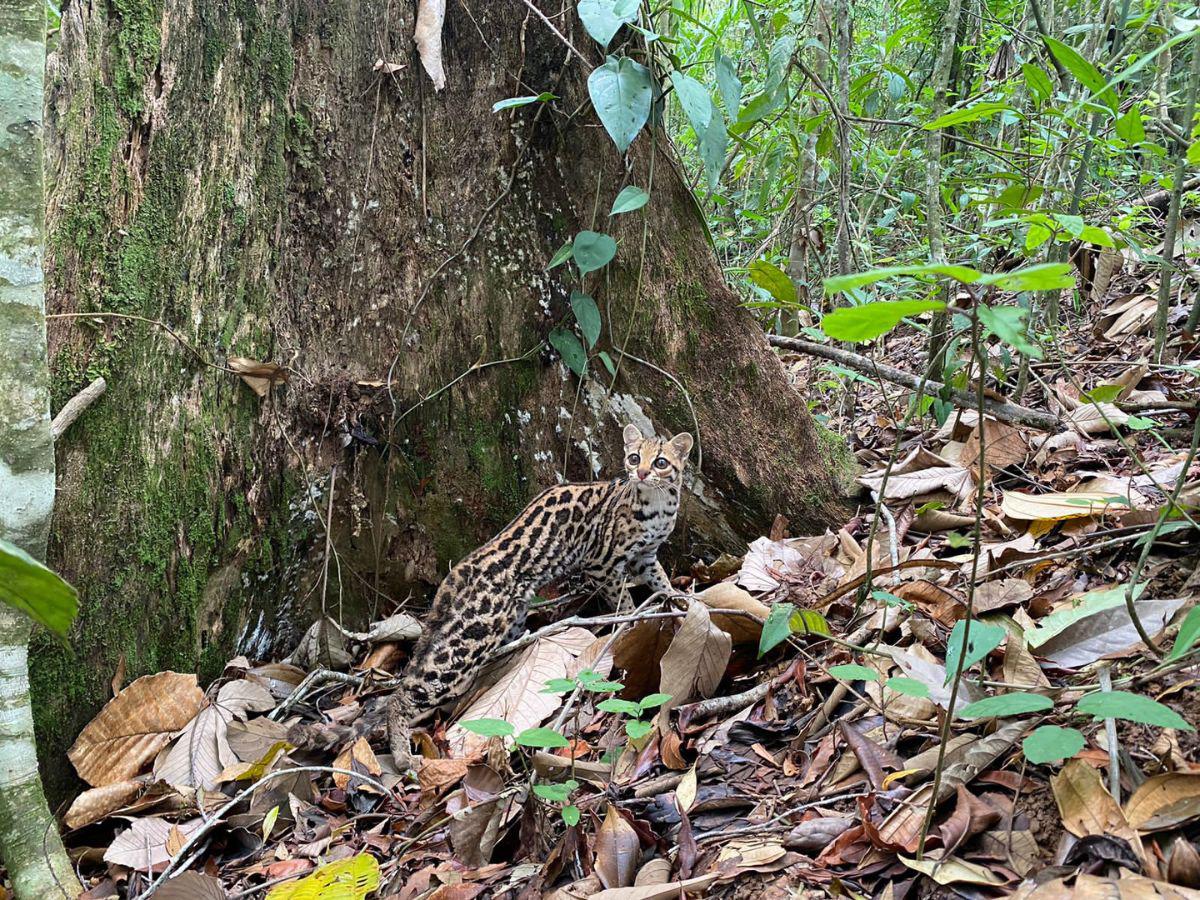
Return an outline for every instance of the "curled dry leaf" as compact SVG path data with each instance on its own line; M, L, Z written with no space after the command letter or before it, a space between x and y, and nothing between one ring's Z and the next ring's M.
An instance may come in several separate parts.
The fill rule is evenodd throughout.
M230 357L227 361L228 367L239 374L244 382L260 397L266 397L272 385L285 383L289 376L288 370L273 362L261 362L241 357Z
M712 623L707 607L701 603L692 601L680 627L661 661L660 691L672 697L662 708L661 716L665 717L669 709L698 697L710 697L723 677L732 651L732 641L729 635Z
M361 772L376 778L381 775L382 770L378 761L365 737L359 737L352 745L344 749L334 761L333 767L357 772ZM336 786L346 791L352 780L352 776L341 773L335 773L333 779ZM359 790L374 791L378 789L360 781L355 785Z
M898 854L898 858L904 865L929 877L938 884L943 885L962 883L995 886L1002 886L1007 882L981 865L964 861L954 857L941 858L942 850L935 850L926 854L923 859L917 860Z
M422 63L437 92L445 87L446 81L443 64L442 45L442 35L446 4L444 0L419 0L414 36L414 40Z
M635 879L634 887L642 887L656 885L664 885L669 882L672 866L670 861L661 857L656 857L641 867Z
M1017 491L1004 491L1001 505L1002 512L1009 519L1028 521L1053 521L1108 514L1119 514L1130 509L1128 501L1109 493L1099 492L1049 492L1036 495Z
M787 849L797 850L812 855L817 854L848 829L854 825L854 819L839 817L817 817L801 822L783 837L783 846Z
M681 881L657 884L608 889L590 895L590 900L674 900L691 892L700 894L717 879L718 875L713 873Z
M84 729L68 752L68 756L82 779L92 786L98 787L133 778L196 714L204 698L194 674L182 674L168 671L137 679L106 704L100 712Z
M712 614L711 621L730 636L735 643L757 643L761 635L761 621L765 621L770 612L770 608L745 590L732 583L723 582L712 586L696 595L695 598L711 609L732 609L741 610L757 617L760 622L748 617L723 614Z
M159 900L227 900L228 896L219 879L199 872L184 872L168 880L154 895Z
M608 804L605 818L595 838L595 870L605 888L617 888L631 886L634 881L640 856L640 842L635 829L625 819L612 804Z
M101 820L111 813L124 807L134 800L146 786L145 780L123 780L85 791L75 798L65 816L65 824L70 828L80 828Z
M894 466L887 480L885 499L896 500L911 499L941 491L948 491L959 504L969 499L974 489L974 478L967 468L949 462L923 447L918 447ZM877 494L883 482L885 469L881 469L858 478L858 482Z

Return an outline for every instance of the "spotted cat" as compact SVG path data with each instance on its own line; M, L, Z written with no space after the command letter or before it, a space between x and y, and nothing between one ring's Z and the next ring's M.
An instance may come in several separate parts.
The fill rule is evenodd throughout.
M644 585L654 592L669 592L672 587L656 553L673 529L679 505L683 473L694 440L683 432L668 440L644 437L635 425L624 428L625 475L610 481L559 485L543 491L499 534L455 565L440 586L402 682L388 705L388 732L392 752L401 768L410 767L410 727L415 717L464 692L482 665L516 626L522 625L529 600L545 585L566 577L580 576L615 608L630 585Z

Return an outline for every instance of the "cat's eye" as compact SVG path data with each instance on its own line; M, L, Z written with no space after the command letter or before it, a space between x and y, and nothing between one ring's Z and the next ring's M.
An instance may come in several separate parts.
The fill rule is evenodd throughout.
M664 469L669 466L669 461L665 457L659 456L654 462L654 466L657 468Z
M627 458L627 463L630 465L638 465L640 462L640 455L636 453L632 453Z

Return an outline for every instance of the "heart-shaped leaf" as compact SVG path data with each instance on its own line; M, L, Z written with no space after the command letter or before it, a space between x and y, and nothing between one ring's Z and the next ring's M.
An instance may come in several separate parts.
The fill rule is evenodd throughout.
M609 56L604 64L594 69L588 78L588 90L599 119L623 155L648 120L653 92L650 70L627 57Z
M573 257L580 271L580 275L585 275L602 267L612 260L615 255L617 247L615 240L608 235L591 231L583 231L576 235L573 244Z

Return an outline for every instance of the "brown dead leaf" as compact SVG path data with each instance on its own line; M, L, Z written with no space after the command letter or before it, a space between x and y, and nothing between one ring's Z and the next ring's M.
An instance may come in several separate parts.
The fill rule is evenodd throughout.
M590 895L591 900L673 900L693 892L699 895L719 877L713 873L681 881L658 884L609 889Z
M159 900L227 900L228 896L219 879L199 872L185 872L168 880L154 895Z
M1022 434L1013 426L988 418L984 424L984 453L986 464L989 470L996 471L1010 467L1022 465L1028 456L1029 448ZM980 432L978 424L971 432L964 446L958 463L967 470L977 470L980 451Z
M540 639L517 655L494 684L469 706L459 717L460 721L488 718L502 719L512 723L517 733L539 725L557 710L564 700L563 696L544 692L547 680L569 678L578 657L597 641L587 629L572 627L563 632ZM467 731L456 724L446 731L450 752L454 757L469 758L486 746L491 739ZM591 666L599 675L606 676L611 668L611 662L607 657Z
M995 886L1005 885L1005 880L981 865L964 861L953 857L942 857L943 851L939 849L928 852L921 860L909 858L900 853L897 858L906 866L926 875L938 884L943 885L962 883Z
M380 765L366 738L360 736L351 746L345 748L334 761L333 767L353 771L360 771L377 778L382 772ZM333 779L336 786L343 790L347 790L352 780L352 776L340 773L334 773ZM360 782L356 786L363 790L372 791L377 790L368 784Z
M443 64L442 43L442 33L445 14L445 0L420 0L417 11L414 40L423 65L433 84L436 92L445 88L446 80Z
M1011 896L1010 900L1200 900L1200 891L1175 886L1121 869L1121 875L1119 879L1101 877L1082 873L1077 876L1073 886L1068 886L1066 878L1059 878L1040 883L1033 881L1026 882Z
M686 615L661 661L661 678L659 690L672 698L661 708L659 720L665 723L668 710L698 697L709 698L723 677L731 654L732 638L712 622L707 607L702 603L690 601Z
M974 603L975 613L978 614L1012 606L1022 606L1033 597L1033 589L1025 580L1017 578L1006 578L985 583L976 587Z
M239 374L244 382L261 398L266 397L271 387L276 384L286 383L289 376L288 370L273 362L262 362L240 357L230 357L227 361L228 367Z
M111 813L122 808L132 802L147 785L143 780L125 780L84 791L73 801L65 817L65 823L70 829L79 828L101 820Z
M186 839L190 837L204 824L204 820L200 818L177 824L155 816L133 820L130 828L118 834L102 857L106 862L144 871L165 865L172 858L167 846L172 840L172 832L176 831Z
M1081 759L1071 759L1066 762L1061 771L1050 779L1052 791L1061 816L1063 827L1077 837L1092 835L1110 835L1122 838L1140 855L1142 844L1127 821L1123 812L1103 785L1099 771Z
M1130 797L1125 806L1125 815L1131 827L1142 833L1172 829L1200 817L1200 771L1172 773L1154 776L1146 780Z
M68 756L82 779L92 786L99 787L132 778L195 716L204 697L194 674L182 674L169 671L137 679L106 704L100 712L84 729L68 752Z
M418 773L418 779L423 794L431 797L439 793L446 788L455 784L464 777L470 764L466 759L422 759Z
M595 854L594 869L607 889L631 886L635 879L640 851L640 842L635 829L625 819L612 804L608 804L605 818L596 835L594 843Z
M622 679L626 688L621 694L621 698L635 700L657 691L661 675L660 670L661 659L670 645L674 635L673 623L667 620L651 620L637 623L617 638L612 649L615 665L626 673Z
M695 595L695 599L703 603L710 609L735 609L747 612L765 621L770 611L769 607L745 590L730 582L721 582ZM715 614L711 616L713 624L730 635L734 643L757 643L761 635L761 623L747 617Z

